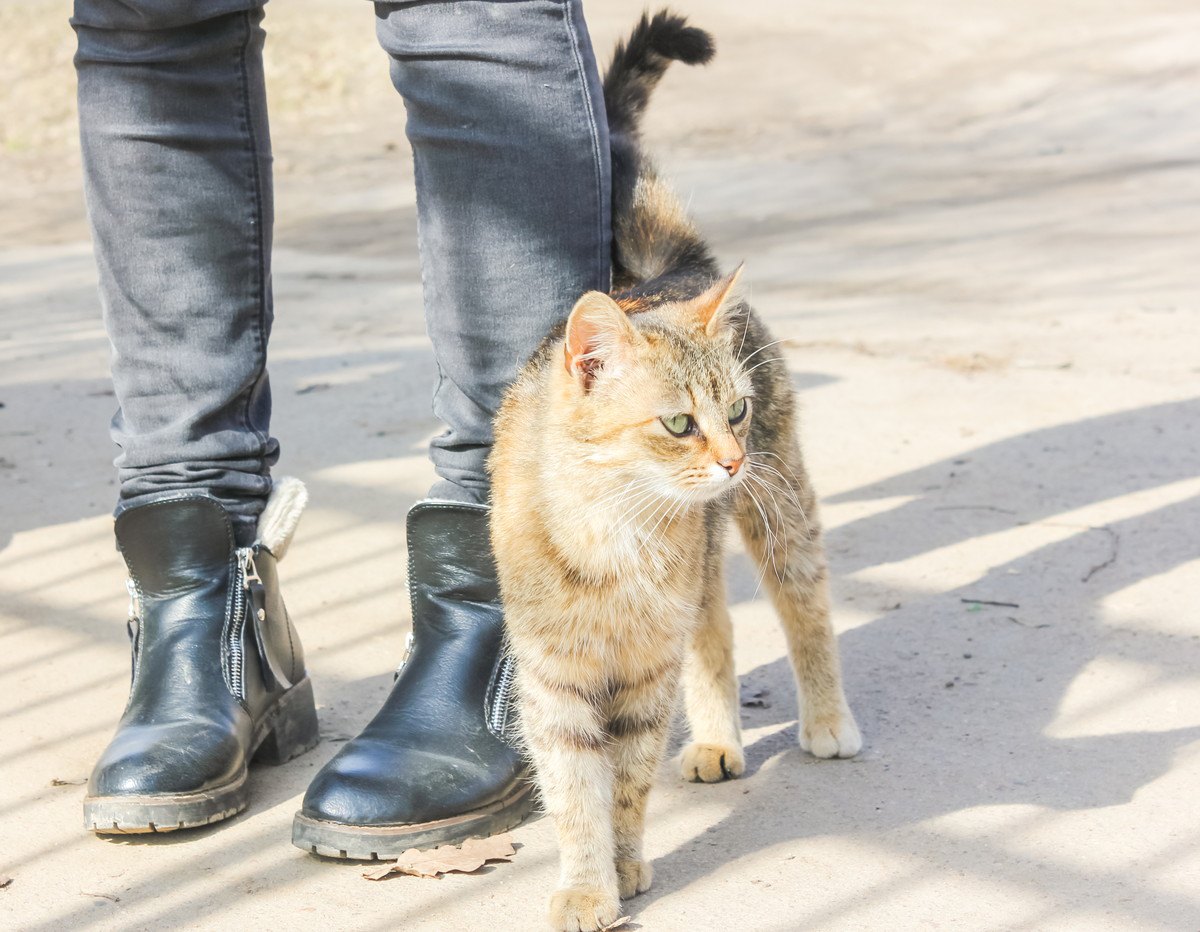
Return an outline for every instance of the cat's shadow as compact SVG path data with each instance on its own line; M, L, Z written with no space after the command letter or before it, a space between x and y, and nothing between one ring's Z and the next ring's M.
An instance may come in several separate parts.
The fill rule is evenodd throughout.
M840 380L836 377L830 374L815 372L791 372L791 383L794 390L799 392L828 385Z
M680 783L675 758L659 774L660 805L719 803L728 813L700 833L655 858L655 886L627 906L634 918L653 902L673 896L727 864L755 856L763 882L801 883L806 840L837 836L898 862L928 865L930 875L952 857L956 868L1030 891L1082 888L1096 879L1058 858L1010 855L1027 823L973 834L971 844L939 828L937 818L987 806L1038 807L1049 823L1061 812L1125 805L1143 787L1165 774L1179 749L1200 739L1200 726L1117 731L1063 711L1066 693L1089 664L1112 656L1155 669L1158 682L1188 679L1200 663L1200 638L1146 629L1120 629L1101 622L1107 597L1195 559L1194 528L1200 525L1200 497L1188 498L1097 528L1078 523L1073 534L997 564L969 584L945 591L916 584L873 589L854 574L860 569L900 561L1024 524L1053 523L1057 514L1190 478L1200 450L1192 425L1200 420L1200 400L1189 400L1094 418L1020 435L844 495L836 500L903 497L903 504L835 528L828 534L834 593L854 592L859 612L872 603L874 617L840 636L848 698L864 734L865 750L851 761L818 761L797 746L795 683L785 656L763 663L741 676L743 694L767 704L742 708L748 770L742 779L709 786ZM1168 892L1149 892L1113 905L1131 924L1153 925L1188 905ZM736 606L764 596L751 565L736 553L729 564L730 596ZM819 928L843 915L833 907L826 913L806 916L793 927ZM1014 603L1018 608L983 605L970 599ZM648 851L655 853L653 817L648 827ZM671 750L677 754L685 736L677 728ZM715 846L721 858L697 857Z

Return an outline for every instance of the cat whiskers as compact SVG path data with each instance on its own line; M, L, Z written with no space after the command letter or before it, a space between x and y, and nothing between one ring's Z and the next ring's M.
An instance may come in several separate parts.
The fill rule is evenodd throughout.
M762 476L754 472L747 472L747 479L754 481L768 498L774 508L779 521L779 529L776 534L783 533L783 554L785 568L788 564L787 557L787 549L789 542L789 537L787 533L787 520L774 492L782 492L787 495L787 490L782 489ZM807 519L801 514L807 525Z
M660 498L657 487L657 481L653 479L646 479L635 485L638 490L631 501L622 511L614 523L614 533L628 532L632 523L640 518L647 508L655 507L652 514L657 513L658 506L655 501Z
M766 463L760 462L756 462L752 460L751 463L757 469L764 469L777 477L783 485L778 487L772 483L772 487L787 496L802 514L804 510L795 492L787 478L776 468ZM760 481L764 481L763 476L758 476ZM753 456L756 454L749 454Z
M657 520L652 528L644 535L643 540L652 538L665 518L668 528L675 517L689 502L685 499L681 499L674 503L673 507L664 510L663 515ZM667 501L668 506L672 504L669 499ZM639 528L639 536L641 536Z
M687 499L677 502L671 497L660 493L658 480L653 478L645 481L651 486L647 491L644 487L641 493L624 511L615 528L617 533L628 532L635 546L642 549L646 540L655 533L664 520L669 524L681 507L688 504ZM647 517L642 517L649 507L650 513ZM634 521L638 522L636 528L632 527ZM660 501L654 502L657 497Z
M786 338L781 338L767 343L755 350L744 358L741 361L743 365L751 358L764 350L781 343L785 342Z
M689 502L685 499L673 502L668 500L660 515L657 509L635 532L635 543L639 553L644 554L647 548L654 540L654 536L665 520L667 528L678 514L688 506ZM665 561L662 565L666 568L679 565L682 561L683 554L667 540L658 541L655 551L656 555ZM658 514L653 526L648 531L644 531L645 526Z
M640 500L640 506L635 510L631 508L628 517L620 523L621 530L627 532L636 544L641 540L643 527L655 518L659 513L669 502L656 495L650 495ZM649 508L649 516L643 517ZM636 521L637 527L633 526Z
M751 463L758 468L765 468L778 477L784 488L778 488L778 490L787 494L799 512L805 525L806 532L811 536L813 530L805 508L797 496L795 489L796 484L802 485L785 459L770 451L754 451L747 454L751 458L757 456L770 456L778 459L791 476L791 481L776 468L766 463L755 461L751 459Z
M605 536L619 545L629 539L632 524L641 518L646 510L654 506L659 496L657 480L653 477L641 477L628 482L599 500L590 504L594 511L600 511L603 519L603 510L624 497L629 497L628 501L619 505L621 510L613 520L605 524Z
M743 483L747 495L758 511L763 520L764 527L770 536L770 526L765 513L750 489L749 485ZM761 564L759 570L756 575L756 585L751 597L750 601L754 601L757 597L767 571L766 564ZM771 539L768 535L768 545Z
M744 375L749 376L758 368L771 362L782 361L786 363L783 356L775 356L766 358L760 361L748 370L744 371Z
M643 504L622 522L620 531L628 531L632 545L642 554L664 522L668 527L681 512L695 503L691 497L677 498L664 496L661 501L653 505ZM682 557L681 551L664 541L657 551L670 563L678 563ZM648 508L651 508L649 516L641 517ZM636 528L629 528L634 521L638 521Z
M784 580L784 574L778 563L780 535L772 526L770 519L758 496L753 490L753 486L757 486L773 507L783 534L783 565L785 570L788 564L786 525L782 511L770 485L752 469L755 464L751 463L746 474L746 487L762 517L767 534L767 542L771 557L771 564L779 581Z
M786 469L791 477L792 481L798 485L803 486L804 484L795 473L785 458L771 451L762 450L756 451L748 451L747 455L752 457L757 456L769 456L779 461L782 466Z
M600 499L589 503L592 508L598 510L608 507L612 503L625 496L638 493L638 497L651 486L655 485L657 480L652 477L640 477L627 482L615 490L607 493Z
M670 498L664 496L654 506L649 516L639 522L636 528L632 529L632 536L635 542L640 548L645 537L644 532L651 521L656 521L655 527L657 527L657 521L670 507L672 503ZM638 512L640 515L644 509Z

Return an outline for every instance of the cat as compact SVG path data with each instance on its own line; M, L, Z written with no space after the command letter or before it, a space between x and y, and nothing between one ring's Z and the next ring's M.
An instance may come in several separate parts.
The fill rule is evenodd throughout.
M555 819L561 855L560 886L550 901L549 922L557 930L599 930L619 917L620 901L649 889L653 873L641 850L647 798L665 746L681 680L692 741L681 753L682 777L712 783L744 773L731 623L724 590L723 551L728 522L734 520L770 591L783 626L800 694L800 745L818 757L850 757L862 742L843 692L836 640L830 625L826 569L815 499L801 459L789 373L761 319L739 295L740 268L722 277L707 245L639 147L639 124L652 91L671 61L705 64L714 53L710 35L666 11L642 18L627 41L618 45L603 84L611 135L614 196L614 291L586 293L544 342L507 392L497 417L492 457L492 533L515 675L517 721L546 809Z

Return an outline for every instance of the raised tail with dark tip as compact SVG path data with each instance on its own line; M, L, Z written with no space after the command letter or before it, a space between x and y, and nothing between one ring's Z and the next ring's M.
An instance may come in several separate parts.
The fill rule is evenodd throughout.
M604 95L610 132L637 135L640 122L652 92L672 61L680 61L686 64L707 64L715 52L711 36L703 30L687 25L687 19L664 9L653 16L645 13L627 40L618 44L604 79Z
M696 274L710 280L716 276L716 267L710 252L671 188L658 178L651 162L640 149L640 124L651 95L672 61L703 65L711 60L715 49L709 33L688 25L686 19L665 9L651 16L645 13L627 40L618 44L605 76L603 87L611 141L614 245L614 287L632 288L650 279Z

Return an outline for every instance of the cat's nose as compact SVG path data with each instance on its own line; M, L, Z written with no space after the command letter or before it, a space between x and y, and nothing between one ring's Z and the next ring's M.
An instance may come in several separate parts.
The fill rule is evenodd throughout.
M719 461L720 465L727 471L730 477L736 476L742 467L745 460L744 454L739 454L736 458L724 459Z

